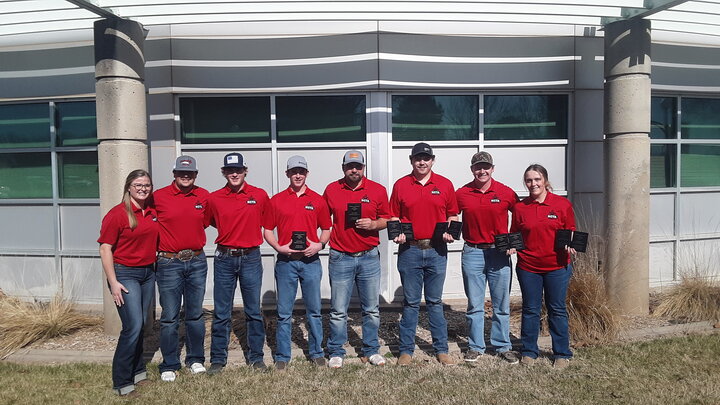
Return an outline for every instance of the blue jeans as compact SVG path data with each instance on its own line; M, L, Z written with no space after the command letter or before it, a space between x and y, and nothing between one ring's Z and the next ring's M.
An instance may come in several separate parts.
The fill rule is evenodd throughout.
M227 361L228 344L232 326L232 310L236 286L239 281L245 319L247 343L248 347L247 362L251 364L262 361L264 356L265 328L260 304L263 269L261 259L260 249L256 249L244 256L232 256L216 250L214 262L214 316L212 326L211 353L211 363L225 365Z
M548 315L548 321L552 343L554 358L572 358L569 341L568 317L566 307L566 298L569 281L572 274L572 266L569 265L560 269L544 273L534 273L517 268L517 274L523 297L521 331L522 355L537 359L539 352L537 343L540 327L540 320L543 292Z
M160 344L163 360L159 366L160 372L180 370L181 366L179 355L179 338L178 333L181 304L184 305L186 338L186 353L185 364L189 366L194 362L204 363L205 359L204 351L205 321L203 314L203 303L205 291L208 266L205 254L201 253L188 261L182 261L178 259L158 258L156 276L162 310L160 321Z
M329 272L331 291L330 335L327 343L327 347L330 357L337 356L341 357L345 356L346 352L342 345L348 340L347 331L347 313L354 286L356 284L361 304L363 324L362 322L363 356L368 357L379 352L378 331L380 322L379 309L379 290L381 270L379 251L376 246L370 252L358 257L350 256L331 248L329 256Z
M154 300L155 280L155 273L152 266L142 267L128 267L115 262L114 267L117 279L129 292L123 294L124 304L117 309L122 325L112 363L112 372L113 388L123 394L131 392L134 388L134 384L146 378L146 365L143 361L143 327L148 315L149 309Z
M511 270L509 256L493 248L485 249L479 249L465 245L462 254L462 271L465 293L468 299L466 318L469 332L468 343L471 350L481 353L485 352L484 326L485 288L487 282L490 293L493 310L490 338L490 343L498 354L512 349L509 333Z
M322 346L323 334L321 312L321 300L320 285L322 274L322 266L318 255L298 260L292 260L283 255L278 255L275 267L275 274L277 289L277 318L275 362L283 361L288 363L291 358L291 336L293 308L299 282L302 292L302 298L306 309L307 327L309 332L308 343L309 355L311 359L324 357Z
M399 348L400 354L413 354L415 347L415 338L422 292L424 287L426 308L428 313L433 348L436 354L448 353L448 339L447 324L444 314L442 299L447 263L447 247L442 245L438 248L420 249L416 246L404 244L399 247L397 264L401 279L404 295L402 316L399 327Z

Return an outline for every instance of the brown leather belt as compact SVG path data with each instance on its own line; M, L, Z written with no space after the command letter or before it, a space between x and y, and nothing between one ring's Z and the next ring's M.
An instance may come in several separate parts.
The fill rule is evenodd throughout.
M375 248L372 248L370 249L358 252L353 252L355 253L340 251L335 249L331 249L339 253L341 253L348 256L355 257L359 257L364 255L372 251Z
M413 240L406 242L408 244L413 246L417 246L419 249L424 250L429 249L434 247L432 241L432 239L421 239L417 240Z
M228 246L218 245L217 250L225 254L232 256L246 256L254 251L260 247L257 246L245 248L233 248Z
M473 248L482 249L486 249L495 248L495 245L491 243L483 243L477 244L466 242L465 243L466 245Z
M204 251L202 250L185 249L178 252L174 252L158 251L157 256L169 259L178 259L182 261L188 261L195 257L200 255Z

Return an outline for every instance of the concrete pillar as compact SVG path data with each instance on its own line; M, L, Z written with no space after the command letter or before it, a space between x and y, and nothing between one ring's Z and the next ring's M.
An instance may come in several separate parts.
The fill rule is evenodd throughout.
M649 309L649 241L650 127L651 83L650 79L651 63L650 58L651 38L650 21L640 19L614 22L605 27L605 52L604 121L606 164L606 204L607 236L605 265L607 285L611 298L625 314L647 314Z
M102 216L120 202L122 197L125 178L130 171L137 169L148 169L147 123L146 100L144 81L144 56L143 51L145 32L142 26L134 21L119 19L97 20L94 25L94 36L97 122L100 205ZM105 325L105 333L112 335L118 335L122 326L103 276L103 302Z

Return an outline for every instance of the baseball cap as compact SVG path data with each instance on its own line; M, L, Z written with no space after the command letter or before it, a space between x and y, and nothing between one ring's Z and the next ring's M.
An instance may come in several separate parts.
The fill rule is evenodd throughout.
M230 153L225 156L223 162L223 168L235 167L236 168L246 168L247 166L245 161L243 157L240 153Z
M432 149L427 143L422 142L414 145L411 152L410 157L412 157L423 154L426 154L431 156L434 157L434 155Z
M472 156L471 161L471 166L472 166L479 163L487 163L491 165L493 165L493 159L491 155L487 152L483 151L476 153Z
M358 163L364 165L365 165L364 157L362 153L356 150L352 150L345 153L342 164L345 165L351 163Z
M182 155L177 158L174 165L173 170L174 171L198 172L197 164L195 159L192 156Z
M289 158L287 162L287 170L289 170L295 168L302 168L307 170L308 166L306 161L304 157L298 155L294 155Z

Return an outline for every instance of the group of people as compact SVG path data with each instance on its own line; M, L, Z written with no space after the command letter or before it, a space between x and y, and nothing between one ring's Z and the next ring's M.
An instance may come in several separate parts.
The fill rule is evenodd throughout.
M256 370L265 370L264 354L265 330L261 309L262 264L259 246L265 241L278 253L275 268L277 319L274 369L284 371L291 359L292 314L299 283L307 319L309 359L318 366L326 366L322 326L320 282L323 274L319 253L330 243L328 272L331 289L330 335L327 341L328 367L343 367L347 338L347 313L353 290L357 287L362 313L362 357L365 362L379 367L387 362L379 352L380 231L386 228L389 220L412 225L412 233L402 232L392 240L399 245L397 263L404 294L402 316L399 326L399 365L411 364L423 290L435 354L439 363L450 366L455 362L448 354L448 335L442 300L447 264L447 245L455 239L439 225L462 218L462 274L468 302L467 319L469 338L464 360L472 363L485 354L484 323L485 290L488 285L493 308L490 341L493 351L507 362L530 364L539 354L537 345L542 301L545 297L556 368L565 366L571 356L565 297L572 268L570 263L571 247L555 248L554 237L556 229L575 229L572 206L567 199L552 193L546 170L538 164L529 166L522 177L530 195L521 201L513 190L493 178L493 157L485 151L474 154L469 165L474 179L456 191L451 181L432 170L436 155L427 143L417 143L409 156L412 172L396 181L389 199L386 187L365 177L365 158L359 150L345 152L341 165L344 176L328 185L322 196L305 185L310 170L304 156L289 157L286 170L289 186L270 198L264 190L247 183L248 163L240 152L225 155L221 171L227 185L211 193L195 184L198 170L194 157L178 156L173 169L174 181L155 192L149 173L138 169L127 175L122 202L110 210L103 219L100 236L100 256L110 292L123 324L112 365L113 388L119 395L128 395L148 376L142 358L143 328L157 283L162 308L160 342L163 360L159 367L162 381L175 381L180 365L178 330L181 304L185 313L186 366L191 373L220 374L227 362L235 286L240 285L247 333L247 363ZM205 369L203 304L208 266L203 249L208 225L217 228L213 278L214 305L209 369ZM517 274L523 297L520 358L513 352L509 333L510 255L517 253ZM508 233L509 213L513 213L510 232L521 232L526 247L522 250L499 251L494 244L495 235Z

